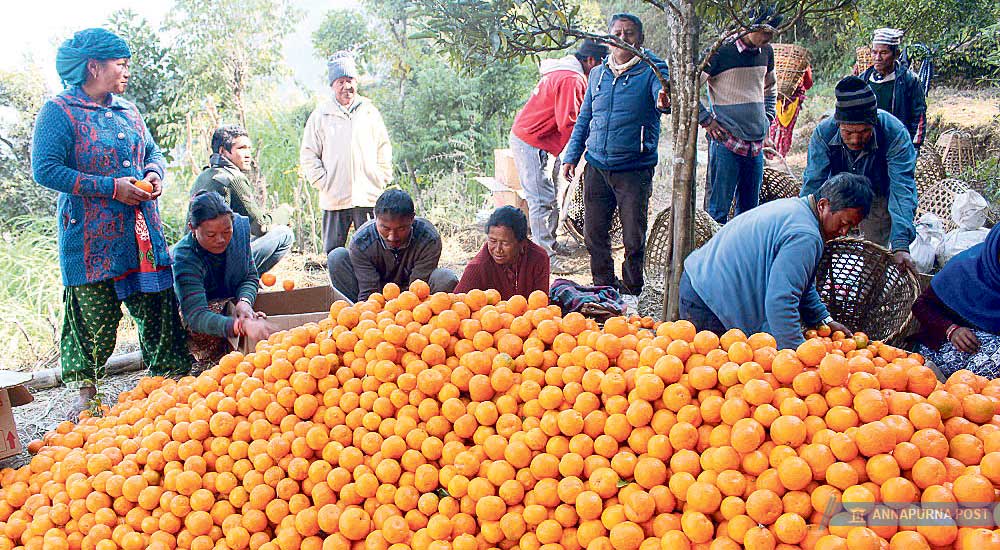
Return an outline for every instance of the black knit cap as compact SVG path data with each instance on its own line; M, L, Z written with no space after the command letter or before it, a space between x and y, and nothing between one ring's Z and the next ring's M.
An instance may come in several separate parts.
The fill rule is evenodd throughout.
M834 116L835 122L850 124L864 124L875 125L877 118L877 103L875 94L864 80L855 76L848 76L839 81L835 89L836 103Z
M585 58L593 57L598 60L601 60L607 56L609 52L609 50L607 46L591 39L585 39L580 45L576 53L577 54Z

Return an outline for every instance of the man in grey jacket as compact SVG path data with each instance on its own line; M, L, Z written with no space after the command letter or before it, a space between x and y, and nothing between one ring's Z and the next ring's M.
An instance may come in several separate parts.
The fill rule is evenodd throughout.
M363 225L355 232L348 248L340 247L328 253L328 268L331 284L343 294L353 300L364 301L373 293L380 292L385 284L392 282L405 289L415 280L423 280L429 284L431 292L451 292L458 283L458 276L449 269L438 267L442 250L442 240L436 228L427 219L415 217L414 203L406 192L391 188L378 197L373 210L374 218Z

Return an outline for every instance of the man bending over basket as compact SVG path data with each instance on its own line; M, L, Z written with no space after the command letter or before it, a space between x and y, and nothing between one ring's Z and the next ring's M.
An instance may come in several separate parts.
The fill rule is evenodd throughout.
M917 272L908 250L916 235L913 221L918 199L914 176L916 152L906 127L890 113L877 108L876 96L868 85L858 77L850 76L840 80L835 89L836 103L834 116L821 122L814 130L808 150L808 157L800 196L805 197L816 192L817 188L831 177L844 172L862 175L870 180L875 197L870 215L860 226L865 239L891 249L895 264Z
M680 287L680 317L693 322L698 329L721 333L736 327L746 333L769 332L774 336L780 349L796 347L804 341L802 327L825 324L849 334L851 330L832 319L815 288L815 274L823 254L825 242L845 235L862 221L871 209L873 197L868 177L843 173L830 179L814 194L798 198L780 199L763 205L734 218L703 246L691 253L685 261Z

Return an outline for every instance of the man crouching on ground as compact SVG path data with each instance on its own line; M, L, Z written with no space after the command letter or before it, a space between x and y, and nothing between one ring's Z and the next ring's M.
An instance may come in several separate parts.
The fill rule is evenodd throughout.
M873 195L868 178L848 173L842 173L830 179L813 195L770 202L733 219L701 248L691 253L685 261L680 287L680 317L689 320L700 330L709 330L720 334L735 327L747 333L768 332L774 336L780 349L795 348L804 341L802 326L829 325L832 329L850 333L849 329L832 318L815 289L815 276L826 242L845 235L862 221L870 211Z

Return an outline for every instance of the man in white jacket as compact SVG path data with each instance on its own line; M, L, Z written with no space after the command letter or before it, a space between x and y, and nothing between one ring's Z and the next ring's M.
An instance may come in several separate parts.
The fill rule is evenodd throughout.
M372 218L372 210L376 200L392 177L392 154L389 136L380 112L369 99L357 94L358 69L351 52L336 52L328 63L328 78L333 94L333 99L318 106L309 117L305 127L300 150L300 164L304 177L319 189L319 204L323 212L322 229L325 253L345 245L348 232L353 222L355 230Z

